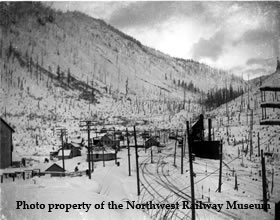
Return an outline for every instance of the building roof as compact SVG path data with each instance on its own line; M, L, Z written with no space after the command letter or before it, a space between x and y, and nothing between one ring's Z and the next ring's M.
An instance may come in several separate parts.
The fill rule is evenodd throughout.
M276 69L276 72L275 72L269 76L269 77L262 85L260 89L260 90L265 91L279 91L280 85L280 69Z
M52 165L48 167L45 171L52 171L50 170L54 168L57 169L57 171L67 171L64 169L59 165L55 163L52 164Z
M15 131L5 120L1 117L0 116L1 121L13 131L11 132L15 132Z
M71 150L64 150L64 156L70 156L71 154ZM59 150L58 156L62 156L62 150Z

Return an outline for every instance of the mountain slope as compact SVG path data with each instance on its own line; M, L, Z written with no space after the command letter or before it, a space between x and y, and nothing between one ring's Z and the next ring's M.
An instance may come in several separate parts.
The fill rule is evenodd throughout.
M228 75L224 72L194 61L174 58L143 45L138 41L128 36L100 20L89 17L79 12L71 12L63 13L47 7L39 2L29 2L11 3L0 2L1 18L0 62L1 70L1 116L16 127L16 145L38 144L53 145L55 138L53 127L60 126L67 126L73 132L77 133L79 120L96 116L112 123L117 121L125 124L129 121L135 122L141 120L153 122L159 122L154 126L168 126L174 115L184 109L190 114L197 114L201 109L197 101L201 94L198 92L188 91L184 93L182 83L188 85L192 84L201 91L206 91L211 88L224 86L225 79L235 87L239 86L242 80ZM184 116L189 117L185 111ZM176 120L172 125L176 126Z

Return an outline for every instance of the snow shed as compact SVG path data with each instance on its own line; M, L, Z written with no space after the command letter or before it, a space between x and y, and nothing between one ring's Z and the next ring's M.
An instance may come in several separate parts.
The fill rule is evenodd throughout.
M192 149L192 153L197 157L212 159L219 159L220 157L220 150L221 142L219 141L212 141L211 138L211 119L208 120L208 128L209 132L208 137L208 141L205 141L204 134L204 116L200 114L199 120L191 127L189 135L189 145L190 143Z

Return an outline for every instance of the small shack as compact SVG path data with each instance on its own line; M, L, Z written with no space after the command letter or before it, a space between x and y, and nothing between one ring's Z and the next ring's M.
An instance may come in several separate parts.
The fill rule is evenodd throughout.
M213 141L211 138L211 131L212 123L210 118L208 121L209 125L208 126L209 133L208 137L208 141L205 140L204 135L204 116L200 115L198 121L191 127L189 141L190 146L191 144L192 153L196 155L195 156L203 158L213 159L217 159L216 160L220 158L220 150L221 142L219 141Z
M90 159L94 161L103 161L115 160L117 156L117 152L111 149L109 148L111 147L105 146L106 147L102 146L104 147L99 147L94 149L93 151L90 155ZM87 162L89 157L87 154Z
M69 159L74 157L81 156L81 148L79 144L71 143L66 143L64 146L64 159ZM51 158L56 157L60 160L62 160L63 155L62 154L62 148L61 148L56 152L50 152L50 156Z
M100 142L101 146L107 146L114 149L119 149L120 145L120 141L119 140L115 140L114 136L112 135L107 134L105 135L102 137L101 136Z
M157 146L158 147L160 143L157 139L157 138L153 136L154 137L150 137L146 142L145 140L145 148L149 148L153 146Z
M45 170L45 174L49 174L53 177L60 176L58 177L63 176L65 176L65 171L62 167L55 163L53 164L48 168Z
M12 133L14 133L15 132L13 128L3 119L0 117L1 121L0 119L0 169L2 169L12 166L12 156L13 148Z

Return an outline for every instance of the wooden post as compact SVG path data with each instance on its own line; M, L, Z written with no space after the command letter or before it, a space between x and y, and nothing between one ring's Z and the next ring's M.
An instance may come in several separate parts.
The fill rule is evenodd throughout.
M183 163L184 149L183 150L185 143L186 145L186 138L184 141L184 137L182 140L183 142L181 146L181 174L183 174Z
M151 165L153 162L153 153L152 146L150 147L151 149Z
M210 117L208 120L208 141L211 141L211 134L212 122Z
M266 188L267 190L266 174L265 163L265 159L263 155L263 150L261 150L261 154L262 170L262 179L263 195L263 199L264 211L268 212L266 211L268 211L267 208L267 192Z
M280 220L280 202L279 202L275 204L275 220Z
M138 157L138 152L137 139L135 125L134 127L134 132L135 146L135 150L136 164L137 180L137 195L140 196L140 187L139 172Z
M219 176L219 181L218 192L221 192L222 178L222 167L223 153L223 146L221 141L220 144L220 161Z
M92 141L91 144L92 142L91 147L91 152L90 150L91 156L91 160L92 158L91 162L92 172L94 171L94 164L93 151L93 143L94 143L92 139Z
M258 140L257 139L258 143L258 157L260 157L260 140L259 131L257 136Z
M131 171L130 156L130 149L129 140L128 133L128 129L126 128L127 143L128 151L128 162L129 176L131 176Z
M178 131L176 131L176 138L175 145L174 158L174 165L176 168L176 155L177 145L177 141Z
M88 121L87 123L88 127L87 125L88 137L88 166L89 170L88 175L89 173L89 179L91 179L91 162L90 164L92 158L92 161L93 159L92 157L91 159L90 150L90 124Z
M103 148L103 167L105 167L105 163L104 152L104 146Z
M273 193L274 183L274 169L272 169L272 180L271 191L271 195Z
M190 138L189 123L187 120L187 132L188 142L189 158L190 174L191 191L191 200L192 204L195 204L195 200L194 185L194 181L193 170L192 157L192 153L191 144L192 140ZM192 209L192 220L195 220L195 209Z
M234 190L237 190L238 192L238 187L237 178L237 174L235 174L235 185Z
M63 166L63 170L65 170L65 166L64 155L64 146L63 137L63 133L61 130L61 136L62 150L62 156Z

